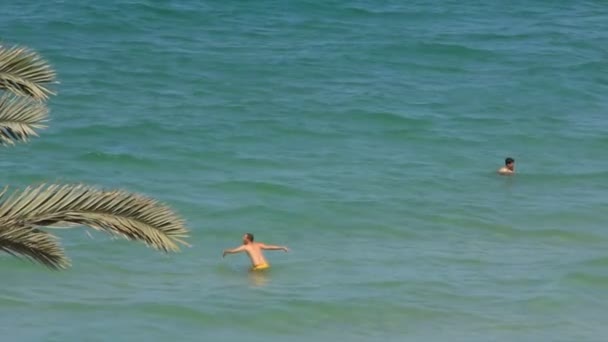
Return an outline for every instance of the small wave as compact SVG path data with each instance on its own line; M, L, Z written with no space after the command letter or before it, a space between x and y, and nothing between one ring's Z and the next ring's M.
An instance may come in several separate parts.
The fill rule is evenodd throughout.
M111 124L90 124L82 121L82 126L63 128L62 134L71 135L88 138L95 136L103 136L111 132L114 139L120 139L121 136L134 136L152 138L157 138L164 135L173 135L183 133L179 130L174 128L169 124L164 124L154 121L143 121L136 124L125 124L118 120Z
M0 297L0 306L4 308L9 307L21 307L26 306L30 303L27 301L21 300L17 298L6 296L8 295L3 295L1 296Z
M608 171L582 172L561 172L553 168L551 173L523 173L518 175L518 179L524 181L528 181L536 183L541 180L543 184L559 183L561 184L568 181L575 181L579 182L590 181L602 181L608 178Z
M517 228L507 225L485 221L480 219L479 220L467 218L434 218L434 221L447 224L454 226L454 225L465 228L490 232L510 238L528 239L553 240L575 242L597 242L599 237L595 235L578 231L568 231L554 228L542 229L525 229Z
M219 190L235 192L245 192L263 195L269 195L296 196L301 196L309 194L306 191L282 184L269 182L255 181L227 181L225 182L214 183L211 187Z
M131 154L127 153L116 153L94 152L91 152L80 155L78 158L80 160L90 162L106 163L110 163L120 165L128 165L149 166L153 166L157 165L157 162L147 159L135 156Z
M53 301L45 305L56 311L67 311L76 313L80 313L93 312L101 310L111 310L116 303L111 303L106 300L100 301L94 300L96 301L90 302L82 299L79 301L69 301L65 300L57 301Z
M175 319L210 323L208 322L220 321L215 315L203 312L184 305L151 303L140 303L138 304L133 304L130 306L133 310L152 315Z
M207 216L211 218L216 217L228 217L233 218L246 217L248 218L261 215L267 216L271 216L281 218L291 217L288 212L275 208L263 205L245 205L243 206L239 206L235 208L228 209L211 212Z
M608 289L608 276L603 275L591 274L579 272L573 272L566 275L563 280L569 283L595 288L602 289Z
M285 163L282 163L276 160L268 158L252 157L248 156L242 157L226 158L225 154L221 156L214 155L218 160L225 159L234 167L251 168L270 169L275 170L281 169L286 167Z
M415 46L416 52L422 54L434 54L444 56L450 56L462 58L469 58L476 57L476 58L492 60L498 57L496 52L489 50L474 48L463 45L443 43L424 43L420 42Z
M390 304L383 301L367 300L360 299L357 304L346 304L342 302L324 302L298 299L300 300L292 300L288 302L290 309L294 311L307 312L309 317L315 317L320 320L330 319L331 320L342 320L354 322L358 322L362 324L369 323L369 317L367 313L369 309L377 308L388 314L390 312L394 318L399 317L402 319L430 319L454 316L462 313L430 308L416 305L396 302Z
M545 238L549 238L562 240L566 241L587 242L597 241L598 237L594 235L578 232L568 231L557 229L528 230L517 229L517 233L528 237Z
M532 311L538 311L559 312L563 305L563 301L558 300L553 298L549 296L543 296L536 296L518 301L515 303L523 305L529 310Z
M604 267L602 268L608 267L608 257L598 257L600 258L595 258L586 260L582 262L581 262L579 266L583 267L587 266L596 267Z
M344 133L336 130L333 131L327 130L324 131L320 129L319 130L315 130L299 127L276 127L273 131L279 132L284 135L291 137L299 137L318 140L323 139L336 139L347 136Z
M593 73L597 73L599 69L600 70L608 70L608 63L604 60L595 60L597 61L581 62L583 63L572 64L562 68L569 71L581 71Z
M408 117L392 112L375 112L353 111L355 112L349 113L350 119L364 122L368 124L377 124L394 129L401 128L406 128L410 130L416 129L418 130L432 127L432 119Z
M374 17L386 18L393 17L396 19L399 18L414 18L420 15L419 13L415 13L410 11L408 12L394 8L381 8L374 6L370 8L358 7L346 7L344 10L349 14L353 16L359 16L367 18Z
M533 33L527 32L512 32L507 31L503 32L495 32L473 33L469 33L465 36L472 40L489 41L497 41L495 40L504 41L508 41L521 42L526 40L532 38L542 37L542 34Z
M151 20L155 17L159 19L172 19L172 20L184 18L196 19L197 18L191 9L188 8L186 3L176 3L156 4L144 2L135 2L131 4L130 3L131 11L135 13L139 13L142 18L147 18Z
M460 265L477 267L482 266L487 266L491 265L491 263L480 258L469 258L449 256L436 256L433 258L438 261L442 261L448 264Z

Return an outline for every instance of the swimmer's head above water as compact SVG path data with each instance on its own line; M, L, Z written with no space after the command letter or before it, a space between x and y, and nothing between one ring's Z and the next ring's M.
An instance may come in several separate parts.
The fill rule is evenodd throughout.
M505 166L500 169L499 169L498 173L504 175L513 174L515 171L515 161L513 158L509 157L508 156L505 160Z
M254 235L250 233L245 233L243 237L243 244L246 245L254 242Z
M509 157L505 159L505 167L511 171L514 171L515 167L515 160L513 158Z

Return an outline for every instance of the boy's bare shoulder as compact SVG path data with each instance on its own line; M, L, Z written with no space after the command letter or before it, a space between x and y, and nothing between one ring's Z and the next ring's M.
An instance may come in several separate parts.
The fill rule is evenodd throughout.
M498 170L498 171L499 174L504 175L509 175L514 173L513 171L508 169L509 168L503 167Z

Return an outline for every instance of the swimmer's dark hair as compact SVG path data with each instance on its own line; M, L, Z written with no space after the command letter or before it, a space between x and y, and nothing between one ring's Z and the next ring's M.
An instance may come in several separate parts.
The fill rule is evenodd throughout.
M513 163L515 160L513 158L509 157L505 159L505 165L507 165Z
M249 241L253 242L254 240L254 235L250 233L246 233L245 235Z

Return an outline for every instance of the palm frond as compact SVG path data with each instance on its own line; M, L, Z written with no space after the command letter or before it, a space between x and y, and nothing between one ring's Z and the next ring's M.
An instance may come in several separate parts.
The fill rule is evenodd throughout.
M63 269L69 267L70 263L63 251L54 235L29 226L14 225L8 224L0 226L0 250L17 257L23 257L40 263L52 269Z
M52 91L44 86L55 81L55 72L49 64L37 53L28 49L18 46L7 48L0 46L0 89L4 89L13 93L19 96L28 96L40 100L46 100L49 95L55 95Z
M48 113L48 109L43 103L25 98L18 98L7 94L0 98L0 144L5 145L12 145L16 142L27 142L28 138L39 135L36 132L37 129L42 129L46 127L43 123L47 121Z
M178 244L188 246L184 239L188 237L188 230L184 225L184 221L169 208L153 199L139 195L119 190L105 191L82 185L41 185L37 187L29 187L22 191L15 191L7 199L5 194L0 196L0 223L5 220L26 226L42 226L51 227L63 224L70 226L77 225L82 225L123 237L129 240L139 240L154 248L166 252L179 250Z

